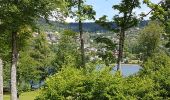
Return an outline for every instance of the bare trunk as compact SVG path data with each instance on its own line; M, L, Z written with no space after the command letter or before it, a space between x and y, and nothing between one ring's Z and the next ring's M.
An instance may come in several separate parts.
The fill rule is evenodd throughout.
M12 61L11 68L11 100L17 100L17 82L16 78L17 68L17 61L18 57L17 46L17 32L13 32L12 35L12 59L11 63Z
M81 49L81 55L82 63L82 67L85 67L85 55L84 44L83 33L82 29L82 25L81 21L79 21L80 35Z
M123 56L124 43L125 37L125 31L122 29L121 29L119 41L119 47L118 54L117 67L117 71L120 71L121 73L121 63Z
M0 61L0 100L3 100L3 66L1 58Z
M79 26L80 38L81 52L81 62L82 60L81 66L84 67L85 67L85 55L84 44L83 33L83 29L81 17L80 19L79 17ZM80 14L81 15L81 2L83 1L79 0L78 9L78 10ZM82 16L79 16L80 17Z

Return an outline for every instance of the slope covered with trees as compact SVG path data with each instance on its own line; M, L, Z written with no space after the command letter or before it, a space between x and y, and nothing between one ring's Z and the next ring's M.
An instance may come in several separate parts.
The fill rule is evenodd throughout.
M152 10L146 14L142 13L141 16L135 15L134 10L135 8L140 7L140 0L123 0L118 4L114 4L113 8L119 12L114 16L112 20L107 20L107 15L105 15L94 22L82 22L88 19L88 20L95 19L95 11L93 10L91 5L86 5L86 0L15 0L11 1L1 0L0 3L0 99L3 98L3 93L9 92L11 95L11 100L17 100L23 92L33 91L39 89L40 94L34 99L39 100L118 100L170 100L170 62L169 39L169 0L165 0L155 4L148 0L142 1ZM126 77L121 73L121 62L126 64L134 60L141 68L138 72ZM75 18L76 23L67 23L63 21L68 17ZM146 21L141 19L150 14L150 19ZM51 21L50 18L55 18L57 21ZM118 65L117 70L115 70L115 65Z

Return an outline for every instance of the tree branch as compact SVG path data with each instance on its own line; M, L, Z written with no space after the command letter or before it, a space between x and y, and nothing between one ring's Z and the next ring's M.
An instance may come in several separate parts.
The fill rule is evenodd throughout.
M141 19L147 16L152 12L156 9L154 9L152 8L148 13L140 17L140 19ZM164 0L160 1L157 5L161 5L159 4L163 3Z

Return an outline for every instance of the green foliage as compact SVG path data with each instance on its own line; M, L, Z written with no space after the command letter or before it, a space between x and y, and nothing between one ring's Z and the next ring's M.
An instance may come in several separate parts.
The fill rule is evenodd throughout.
M35 27L35 19L42 17L48 19L49 16L53 16L52 11L59 10L65 11L65 6L69 7L70 12L74 6L80 9L72 16L76 16L78 20L93 19L95 13L90 5L85 5L83 0L80 4L78 0L66 0L66 5L64 0L16 0L12 1L0 0L0 33L1 31L0 38L0 56L4 60L5 68L4 72L5 86L7 86L9 77L9 52L11 45L7 40L11 41L11 32L17 32L17 41L19 48L17 48L20 54L19 59L17 72L19 85L19 91L25 91L30 90L30 85L28 84L30 80L44 80L48 75L47 69L51 67L59 71L56 74L46 79L45 86L41 90L41 94L35 99L40 100L166 100L170 99L170 58L165 54L160 52L156 54L160 45L160 39L163 29L157 22L150 23L149 26L144 28L139 39L140 46L142 51L146 57L146 61L143 66L143 69L136 75L128 77L123 77L116 72L112 73L112 68L108 67L102 67L97 69L95 64L89 65L83 69L78 69L80 61L79 62L80 55L77 42L77 33L67 30L59 37L58 43L50 45L46 39L46 34L42 33L38 33L38 35L33 38L31 34ZM138 21L136 17L133 13L133 9L139 6L139 0L122 0L122 2L118 5L113 6L114 9L119 10L120 15L116 15L113 20L117 25L117 29L112 29L113 22L107 22L106 15L99 19L99 23L112 31L121 31L123 33L130 28L137 25ZM103 43L107 50L102 57L106 60L106 64L111 63L113 59L112 50L114 50L116 46L110 39L104 38L98 38L95 40L99 43ZM152 5L148 0L143 1L147 3L150 7L159 10L154 12L155 16L164 13L163 9L156 5ZM124 41L124 34L121 40ZM120 45L124 45L123 41ZM162 19L161 15L159 19Z
M17 80L21 82L23 81L28 82L33 79L34 80L38 80L40 77L38 74L37 68L38 66L37 62L38 63L35 59L30 56L30 52L20 52L20 57L18 67L18 76L19 80Z
M63 67L69 65L69 66L73 66L78 68L80 64L80 53L78 49L79 45L76 39L77 39L77 33L69 30L65 30L63 33L58 36L59 38L59 39L58 43L54 44L53 47L53 51L55 54L55 58L52 62L52 66L54 66L55 70L58 71Z
M104 15L103 16L98 19L100 20L96 20L97 25L98 24L104 28L110 31L118 32L120 30L116 29L113 29L113 25L114 25L111 21L110 23L108 19L107 21L107 17L109 16Z
M170 66L170 59L166 54L162 53L156 53L158 54L152 54L154 55L147 59L147 62L144 63L144 67L143 70L146 71L148 71L144 73L147 74L151 73L155 71L159 71L159 70L168 66Z
M41 95L37 97L37 100L44 100L48 99L53 100L59 99L58 100L82 100L101 100L106 99L104 100L117 99L122 99L123 97L122 92L122 88L120 83L122 83L122 80L120 76L116 74L114 75L109 73L110 69L108 67L107 69L105 68L100 71L93 71L89 73L84 72L84 70L68 67L63 69L57 74L53 76L46 80L46 84L43 89L42 87Z
M7 24L9 25L8 27L13 29L16 28L16 31L21 24L21 26L26 24L27 25L35 25L34 22L35 18L38 18L43 16L47 19L49 16L53 16L51 11L57 11L58 7L59 8L63 10L64 10L65 4L64 0L35 0L37 1L31 0L16 0L12 1L0 1L0 6L1 4L0 10L1 20L3 24Z
M139 6L140 4L139 0L122 0L122 2L118 5L113 5L113 9L117 10L119 11L119 15L115 15L113 18L113 21L109 22L107 19L107 16L105 15L95 22L97 23L105 28L110 30L111 31L119 32L120 30L120 28L125 31L132 27L136 26L138 24L138 20L133 11L133 9L138 8L136 7L141 7ZM112 23L115 23L117 27L118 28L115 28L111 27L115 24Z
M163 26L162 28L158 22L151 22L147 25L149 26L147 26L142 30L141 31L138 38L138 42L139 46L138 44L139 53L142 53L143 55L143 60L145 61L148 57L152 56L152 54L159 51L161 44L161 39L162 35L164 32Z
M7 44L9 44L9 40L10 40L8 31L4 32L7 34L0 34L0 47L1 45L0 51L0 55L1 59L3 59L5 61L9 61L9 55L10 55L9 50L10 46ZM2 31L3 30L0 31L1 33Z
M77 69L72 67L68 67L64 68L59 72L53 76L49 77L46 81L45 85L41 90L40 94L41 93L37 98L36 100L44 100L48 99L53 100L86 100L136 100L166 100L170 99L170 94L169 90L170 84L169 78L170 80L170 68L169 70L170 63L170 59L166 54L158 53L153 56L147 60L147 61L144 65L142 70L136 75L124 78L119 75L119 73L111 73L111 68L105 67L101 67L98 69L93 69L95 65L89 65L93 67L93 68L88 67L85 69Z
M128 83L124 83L127 85L125 91L127 91L127 94L132 96L134 99L135 100L169 100L170 98L169 90L170 82L169 77L170 79L170 61L170 57L169 57L164 53L159 52L159 53L154 54L146 61L142 67L141 71L139 71L139 74L135 76L128 77L126 82Z
M169 8L170 1L168 0L162 0L157 4L155 4L148 0L147 0L143 3L146 3L148 6L149 7L154 10L151 11L151 16L152 14L151 19L153 20L157 20L163 24L165 29L166 35L166 39L167 37L169 42L166 44L167 49L168 48L170 47L170 23L169 25L170 21L170 8L169 10L170 6Z
M107 45L104 47L110 50L114 50L116 46L115 42L114 44L113 41L111 39L103 37L99 37L95 39L97 43L103 43Z
M151 100L155 100L156 97L153 96L157 96L156 95L154 91L154 83L152 79L151 81L151 79L147 77L142 77L144 78L139 77L135 76L137 77L130 77L126 79L126 83L123 84L126 84L124 91L127 96L126 98L129 98L129 100L149 100L147 99Z
M165 21L166 19L164 15L168 14L167 13L167 11L165 9L169 9L167 8L164 9L164 5L164 1L161 1L157 4L152 3L150 0L145 0L142 2L148 5L148 7L149 7L154 10L151 11L152 17L151 15L151 19L159 19L161 21ZM164 0L167 1L169 0Z
M110 21L110 23L107 19L107 16L105 15L95 22L97 23L105 28L111 30L109 31L117 32L119 37L118 50L118 56L117 63L118 65L117 70L120 70L120 66L121 62L123 59L124 46L125 36L126 35L125 32L126 31L130 28L135 27L138 23L138 19L136 15L135 14L134 9L138 7L138 8L140 7L140 3L139 0L123 0L117 5L113 5L113 7L111 7L115 10L119 10L118 11L119 14L118 14L113 17L113 21ZM114 27L112 26L116 26L116 28Z
M79 34L75 32L70 30L64 30L63 35L63 36L67 37L66 36L68 37L69 36L74 38L75 37Z
M158 92L157 97L159 97L166 100L170 99L170 90L169 92L170 88L169 89L170 85L170 66L169 68L170 64L170 57L163 53L157 53L155 54L151 57L144 63L143 68L140 73L141 77L143 77L147 76L154 81L154 91L157 91Z
M101 59L102 57L102 59L105 63L106 66L110 66L108 65L111 64L115 63L115 59L114 52L116 48L116 45L111 39L103 37L99 37L94 40L99 44L99 45L98 49L99 47L97 54Z
M3 82L5 88L6 86L8 88L10 85L10 66L9 62L3 62L4 64L3 70L3 74L4 84Z
M83 21L89 19L87 20L95 19L95 17L94 17L96 13L93 9L94 8L90 5L85 4L85 0L66 0L66 1L68 4L68 6L70 17L75 17L77 22L78 21L80 20ZM75 8L78 8L78 10L75 10ZM80 7L79 5L80 3Z
M12 41L11 37L12 32L16 32L17 34L17 42L18 48L16 49L21 50L23 46L24 44L25 46L25 41L29 38L30 38L32 31L35 31L36 27L36 20L43 17L43 18L47 19L52 16L59 18L58 14L53 15L52 11L56 11L56 13L59 9L60 7L60 11L63 12L65 11L65 5L66 7L64 0L35 0L15 0L11 1L1 0L0 3L0 33L1 31L0 37L0 41L1 45L4 45L1 51L1 48L0 51L3 54L7 54L3 52L9 52L11 47L11 45L10 41ZM5 41L1 41L3 38ZM7 39L9 41L6 41ZM2 59L5 60L7 59Z
M35 38L31 40L30 49L31 47L32 51L30 54L31 56L32 57L39 62L39 65L37 66L44 66L49 65L51 60L53 57L53 53L50 47L52 46L50 45L48 40L47 39L47 34L45 33L38 33L37 37L36 35Z
M18 86L18 93L21 94L21 93L31 91L31 85L29 83L21 82Z
M70 14L69 13L70 17L74 18L73 17L77 20L76 21L80 22L79 23L79 28L80 38L79 36L80 40L80 44L81 58L81 66L84 67L85 67L86 60L85 57L84 41L83 34L83 28L82 21L87 20L95 19L94 15L96 14L91 5L89 5L85 4L85 0L65 0L71 5L68 5L69 10Z
M22 47L22 51L20 51L19 61L18 62L17 75L17 79L19 84L18 85L20 92L23 91L30 90L30 84L29 86L31 80L35 82L39 81L40 80L44 80L48 75L48 68L50 68L52 60L54 59L54 53L52 51L51 46L48 42L46 38L47 38L46 34L44 33L34 33L35 36L31 38L26 41L27 45L23 48Z
M123 29L125 31L130 28L136 26L138 24L138 20L133 11L133 9L138 8L136 7L141 7L139 6L140 4L139 0L124 0L118 5L114 5L113 7L114 9L119 11L119 14L123 14L123 16L119 15L114 16L114 21L118 27Z
M2 57L2 60L7 60L6 62L10 61L12 58L13 62L12 63L16 61L17 64L17 56L13 56L15 55L19 55L17 53L22 50L24 45L26 45L25 43L27 39L31 36L32 31L35 31L36 27L36 22L35 20L40 18L42 17L46 19L46 21L49 17L53 16L53 11L59 12L64 12L65 7L65 3L64 0L11 0L1 0L0 3L0 44L1 48L4 44L4 46L1 50L0 48L0 57ZM16 48L16 50L13 49L13 51L17 51L15 53L13 52L13 54L10 52L9 52L12 46L11 44L13 44L17 45ZM12 76L14 77L11 77L11 84L12 82L11 88L14 88L15 90L15 81L13 85L12 81L16 79L16 76ZM17 34L16 35L16 40L11 38L13 33ZM40 50L43 52L36 52L37 54L39 53L40 54L49 51L44 51ZM13 72L11 69L11 74L16 74L14 70ZM54 17L55 17L59 18L56 13ZM10 93L15 94L15 98L16 97L16 93L12 92ZM43 58L40 59L44 59L45 58L41 56L43 55L39 55ZM9 70L8 68L6 72L10 71ZM14 68L16 71L16 66ZM12 99L16 99L14 98L12 97ZM23 77L26 76L25 74ZM58 14L61 15L61 14L62 13ZM46 50L43 48L42 48L42 49ZM40 62L43 63L43 61ZM45 63L49 64L46 62L45 62ZM17 76L20 77L20 75ZM7 56L10 55L12 56ZM23 65L26 66L28 65ZM25 72L27 71L22 71ZM4 41L5 39L5 43Z

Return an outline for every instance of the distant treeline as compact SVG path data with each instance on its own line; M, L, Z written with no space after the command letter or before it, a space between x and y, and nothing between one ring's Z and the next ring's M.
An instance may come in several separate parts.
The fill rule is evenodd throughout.
M54 21L51 21L47 23L44 19L40 19L38 22L38 26L39 24L41 28L45 31L52 31L50 32L57 31L61 31L65 29L70 29L76 32L78 32L79 29L78 24L77 22L71 23L62 23ZM84 32L94 33L97 32L105 32L103 33L110 31L102 27L94 22L84 22L83 24L83 28ZM149 21L147 20L143 20L145 21L141 21L138 26L140 28L141 28L147 25ZM116 24L113 23L113 27L117 28L116 27Z

